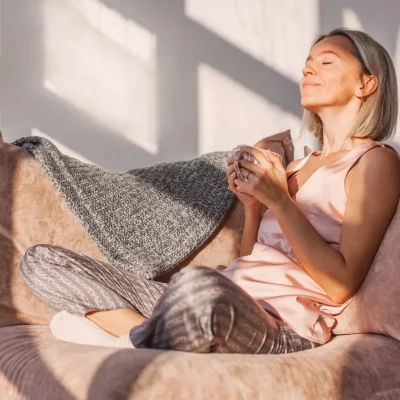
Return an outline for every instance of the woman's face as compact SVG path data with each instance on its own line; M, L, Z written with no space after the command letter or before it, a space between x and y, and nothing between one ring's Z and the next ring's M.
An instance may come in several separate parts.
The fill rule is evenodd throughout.
M347 38L342 36L335 36L326 38L314 45L310 52L303 70L303 77L300 82L301 102L302 106L308 110L318 114L321 109L325 107L343 107L356 97L362 85L361 76L361 67L358 60L351 53L352 42Z

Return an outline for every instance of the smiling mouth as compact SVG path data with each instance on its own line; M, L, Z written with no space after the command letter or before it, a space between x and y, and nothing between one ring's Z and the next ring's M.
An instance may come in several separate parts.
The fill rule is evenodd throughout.
M306 83L302 85L302 88L309 86L318 86L321 84L313 83Z

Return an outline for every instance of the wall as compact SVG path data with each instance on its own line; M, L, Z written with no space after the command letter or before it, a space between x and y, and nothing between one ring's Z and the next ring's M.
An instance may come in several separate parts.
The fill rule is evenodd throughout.
M343 25L364 29L384 45L394 58L400 71L400 31L399 26L400 5L399 1L290 0L100 0L1 0L1 45L0 96L1 128L6 139L10 141L22 136L41 135L51 138L64 151L77 157L110 169L120 170L167 161L192 158L204 152L230 148L240 143L253 143L262 137L290 127L294 138L297 157L301 157L304 144L316 145L313 138L306 134L299 138L302 111L299 102L298 80L313 37L318 33ZM395 142L400 144L400 132Z

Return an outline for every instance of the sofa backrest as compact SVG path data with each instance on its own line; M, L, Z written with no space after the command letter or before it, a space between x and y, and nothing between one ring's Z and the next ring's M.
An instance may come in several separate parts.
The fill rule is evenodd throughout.
M20 277L18 272L19 264L26 250L33 245L45 243L64 246L102 260L105 260L92 240L76 219L53 184L39 164L22 149L8 144L0 143L0 296L0 327L22 323L46 323L52 314L49 309L31 294Z

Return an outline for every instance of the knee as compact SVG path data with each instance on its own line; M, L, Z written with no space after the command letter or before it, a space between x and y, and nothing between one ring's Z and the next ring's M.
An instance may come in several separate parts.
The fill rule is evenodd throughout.
M36 245L31 247L26 251L24 256L20 264L19 272L23 278L27 278L29 276L33 276L48 268L49 266L48 260L50 260L50 246L46 245Z
M200 343L208 349L214 346L217 346L228 337L231 329L237 319L237 313L234 292L231 290L230 283L227 278L212 269L201 268L194 267L192 271L188 272L190 279L184 283L178 291L182 290L183 293L178 297L177 312L182 316L181 323L187 335L191 337L187 344L191 348L197 348Z
M140 327L134 329L131 333L131 339L135 346L202 352L208 352L212 346L216 345L224 339L231 325L232 313L234 309L233 291L230 289L228 279L213 269L205 267L189 267L175 274L151 317ZM143 332L147 331L152 333L148 335Z
M178 302L182 302L181 307L187 310L194 309L198 311L200 307L214 308L227 302L232 292L232 282L224 276L211 268L202 266L198 267L188 267L175 274L170 284L167 289L169 293L174 293L174 298L179 298Z

